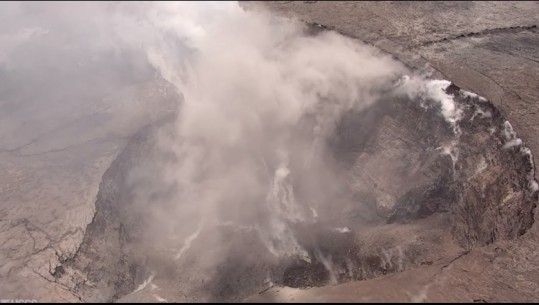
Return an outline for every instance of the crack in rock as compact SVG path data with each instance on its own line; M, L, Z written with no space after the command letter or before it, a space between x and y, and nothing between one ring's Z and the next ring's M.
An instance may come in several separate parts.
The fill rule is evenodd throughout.
M534 29L536 29L538 25L532 25L528 26L521 26L503 27L487 29L477 32L470 32L457 35L450 37L446 37L439 39L428 41L407 47L409 51L410 50L430 45L439 43L443 43L470 37L482 37L493 34L504 33L514 33L524 31L528 31L535 32Z

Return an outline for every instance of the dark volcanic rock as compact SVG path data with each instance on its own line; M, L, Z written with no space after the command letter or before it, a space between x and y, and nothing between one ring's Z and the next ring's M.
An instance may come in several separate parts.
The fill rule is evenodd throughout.
M489 244L498 239L513 239L524 234L532 225L534 221L533 213L537 202L537 190L530 190L530 177L533 177L534 168L531 154L521 145L506 147L513 138L507 138L506 121L497 109L490 103L475 97L467 97L457 92L455 96L458 101L466 107L463 117L459 123L462 133L459 139L459 156L455 166L455 183L458 196L458 200L452 207L455 219L453 230L455 237L467 247Z

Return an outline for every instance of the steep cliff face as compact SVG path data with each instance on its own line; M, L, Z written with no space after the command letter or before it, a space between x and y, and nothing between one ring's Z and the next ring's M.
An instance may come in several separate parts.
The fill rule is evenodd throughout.
M358 192L373 199L375 210L389 222L408 222L414 219L426 217L436 212L452 212L452 233L462 246L470 248L476 245L486 245L498 239L513 239L525 233L534 222L533 213L537 200L537 188L534 178L533 156L513 131L511 126L491 103L477 96L471 95L452 84L446 89L462 112L452 131L450 123L444 125L435 109L422 109L418 103L394 102L395 112L382 115L380 129L371 133L372 141L366 152L361 152L355 161L352 175Z
M499 239L514 239L524 234L534 224L534 210L537 204L537 185L534 178L535 168L530 150L524 146L521 140L517 137L510 124L491 103L471 96L462 96L463 101L469 103L468 108L459 124L461 129L470 132L463 132L459 139L459 159L456 163L455 180L458 202L452 207L455 218L453 228L453 234L460 242L468 248L489 244Z

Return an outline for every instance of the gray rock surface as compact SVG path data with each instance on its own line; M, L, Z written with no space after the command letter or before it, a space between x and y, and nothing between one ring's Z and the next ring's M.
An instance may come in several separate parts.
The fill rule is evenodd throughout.
M103 175L117 155L122 151L131 135L146 125L161 119L173 111L176 104L175 94L168 84L159 80L123 87L94 103L96 109L79 108L77 114L70 119L62 118L51 123L52 127L42 129L38 137L23 136L24 130L13 131L4 129L1 139L12 137L21 143L16 147L5 143L1 153L0 197L1 235L0 258L1 265L0 284L2 297L6 299L37 299L41 301L51 301L58 300L75 301L79 298L70 292L69 287L57 281L63 270L62 263L75 255L85 235L87 225L92 221L95 213L95 202ZM10 120L21 119L11 115Z

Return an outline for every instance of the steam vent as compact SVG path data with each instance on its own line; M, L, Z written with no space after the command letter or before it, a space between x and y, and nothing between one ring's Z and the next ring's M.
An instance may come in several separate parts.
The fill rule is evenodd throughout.
M0 2L0 298L2 302L493 302L539 301L539 234L537 208L539 195L534 156L539 153L539 2L401 2L249 1L243 2Z

